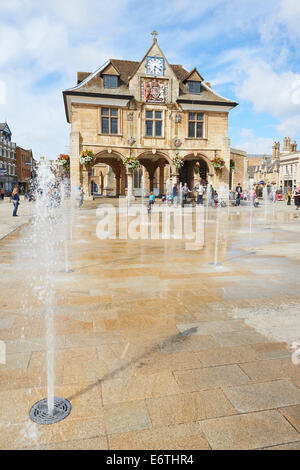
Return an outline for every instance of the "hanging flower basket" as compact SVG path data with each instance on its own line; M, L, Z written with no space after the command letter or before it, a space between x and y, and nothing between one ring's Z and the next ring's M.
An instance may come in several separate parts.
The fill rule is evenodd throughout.
M80 163L83 165L89 165L94 163L95 157L94 153L93 152L89 150L84 150L86 151L82 151L80 155Z
M139 162L135 156L128 156L127 158L126 156L124 163L127 169L128 170L132 171L136 170L140 167L140 163Z
M215 158L211 160L211 164L215 169L220 170L224 168L226 163L221 157L215 157Z
M173 160L173 164L174 164L176 168L180 168L182 167L184 163L183 158L178 155L177 155L171 160Z
M68 173L70 170L70 159L69 155L65 154L60 154L57 160L58 165L61 167L64 172Z

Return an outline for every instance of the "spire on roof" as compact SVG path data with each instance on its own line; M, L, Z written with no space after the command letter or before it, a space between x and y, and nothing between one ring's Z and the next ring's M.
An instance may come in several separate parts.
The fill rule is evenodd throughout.
M153 30L151 34L153 37L153 42L157 42L157 37L159 33L155 30Z

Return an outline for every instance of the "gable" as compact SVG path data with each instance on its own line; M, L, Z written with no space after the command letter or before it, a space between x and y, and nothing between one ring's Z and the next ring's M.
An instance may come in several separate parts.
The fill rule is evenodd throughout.
M101 73L101 75L106 74L118 76L120 76L120 74L118 70L111 64L113 63L110 63Z
M193 81L197 81L201 82L202 81L198 73L194 71L189 77L188 80Z
M11 132L9 127L7 123L6 122L4 123L0 123L0 131L4 132L2 133L6 133L10 135L11 135Z
M188 74L184 77L182 81L185 82L189 80L190 81L197 81L202 82L204 79L200 74L196 68L196 66L191 72L187 73Z
M153 76L152 74L148 74L146 69L149 58L157 58L163 60L163 73L160 78L172 78L176 81L178 81L178 77L176 75L175 71L171 65L168 62L164 54L160 48L155 37L152 44L147 52L131 76L129 80L130 80L136 76ZM179 68L181 66L175 66Z

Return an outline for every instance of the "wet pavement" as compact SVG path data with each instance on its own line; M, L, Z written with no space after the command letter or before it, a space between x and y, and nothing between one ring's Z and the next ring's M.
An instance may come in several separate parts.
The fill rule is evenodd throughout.
M64 259L56 274L55 294L56 312L55 395L69 400L72 405L71 414L62 422L50 425L38 425L29 419L30 408L47 393L44 307L35 296L34 288L36 269L28 237L31 228L23 227L0 240L1 288L0 339L6 343L6 364L0 364L0 449L296 449L300 449L300 366L292 361L292 344L300 340L299 301L300 221L294 207L277 204L275 209L224 208L219 211L219 235L216 266L216 210L210 209L205 221L204 246L189 249L185 240L99 240L96 235L98 201L88 203L73 215L72 239L68 243L72 273L63 273Z

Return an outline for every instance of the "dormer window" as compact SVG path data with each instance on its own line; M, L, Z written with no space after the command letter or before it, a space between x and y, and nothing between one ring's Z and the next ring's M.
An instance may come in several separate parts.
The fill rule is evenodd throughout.
M200 94L201 83L198 81L188 81L188 89L189 93L194 94Z
M104 74L103 76L104 84L104 88L107 88L114 89L118 88L118 77L119 76L115 75Z

